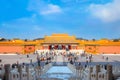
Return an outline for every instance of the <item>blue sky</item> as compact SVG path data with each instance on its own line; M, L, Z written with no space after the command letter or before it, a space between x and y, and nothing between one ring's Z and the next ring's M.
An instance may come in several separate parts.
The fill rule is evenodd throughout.
M91 39L95 38L96 39L107 38L111 39L116 38L120 38L120 0L0 0L0 37L3 37L9 39L15 38L26 39L32 39L44 37L46 35L50 35L53 33L66 33L70 35L75 35L75 36L80 38Z

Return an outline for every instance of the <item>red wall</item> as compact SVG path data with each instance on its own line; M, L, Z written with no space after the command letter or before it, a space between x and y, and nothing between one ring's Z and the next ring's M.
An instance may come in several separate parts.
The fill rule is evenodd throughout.
M97 48L97 52L100 53L118 53L116 54L120 53L120 46L98 46Z
M85 46L85 50L92 53L92 52L103 53L113 53L114 55L114 53L118 54L119 53L120 55L120 46ZM0 46L0 53L5 53L3 52L10 53L14 53L18 52L19 53L23 53L23 51L28 52L34 52L35 50L35 46L24 46L26 47L20 46Z
M111 54L115 54L113 53L120 54L120 46L91 46L93 45L89 46L90 45L86 46L85 45L85 50L86 52L95 53L102 53L109 54L107 53Z
M0 46L0 53L5 53L3 52L10 53L14 53L18 52L19 53L23 53L23 47L21 46Z

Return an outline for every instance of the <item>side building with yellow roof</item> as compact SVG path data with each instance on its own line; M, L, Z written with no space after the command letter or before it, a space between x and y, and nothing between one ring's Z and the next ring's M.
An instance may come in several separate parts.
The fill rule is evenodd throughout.
M46 36L43 38L38 39L34 40L26 40L16 39L4 41L0 41L0 53L8 54L9 53L14 53L25 54L29 54L33 53L37 50L47 50L45 49L49 50L53 49L58 50L83 50L88 53L99 54L120 54L120 43L119 39L118 41L108 40L109 39L94 40L90 40L78 39L74 36L70 36L67 34L53 34L50 36Z

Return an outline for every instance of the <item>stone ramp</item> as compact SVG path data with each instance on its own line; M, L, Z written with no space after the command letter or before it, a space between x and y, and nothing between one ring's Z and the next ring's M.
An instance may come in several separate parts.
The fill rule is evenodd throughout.
M69 80L71 78L71 76L74 77L74 75L72 73L47 73L41 76L40 80L43 79L43 80ZM76 79L74 78L74 79ZM72 78L73 79L73 78Z
M62 80L64 79L52 78L48 78L50 79L46 78L41 78L37 80Z
M53 61L52 66L67 66L67 63L69 62L54 62Z
M63 61L63 56L59 54L60 55L57 55L53 63L53 66L66 66L68 65L64 62Z
M44 74L40 76L40 80L67 80L71 77L74 77L75 76L71 70L66 66L54 66L52 67Z
M62 55L58 55L56 61L57 62L63 62L63 56Z

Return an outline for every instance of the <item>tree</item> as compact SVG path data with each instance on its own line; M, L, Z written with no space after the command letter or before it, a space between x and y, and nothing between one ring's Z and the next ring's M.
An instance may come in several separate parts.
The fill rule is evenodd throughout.
M113 42L118 42L120 40L118 39L113 39Z
M92 41L96 41L96 39L92 39Z
M0 41L6 41L6 39L4 38L0 38Z
M24 41L28 41L26 38Z

